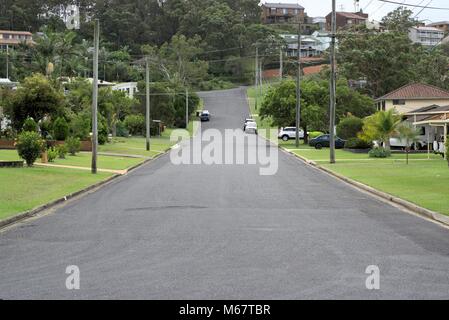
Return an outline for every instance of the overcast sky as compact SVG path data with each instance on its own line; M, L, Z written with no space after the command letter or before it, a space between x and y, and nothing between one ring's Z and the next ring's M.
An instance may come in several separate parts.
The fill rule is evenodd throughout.
M280 3L278 2L287 3L298 3L304 7L308 15L313 17L316 16L326 16L331 10L332 0L326 0L263 0L262 2ZM360 8L364 10L365 12L370 14L370 18L380 20L384 15L398 7L398 5L386 3L384 3L378 0L360 0ZM449 20L449 10L440 10L424 9L419 15L420 20L428 19L434 22L439 21L445 21ZM426 5L431 2L429 6L449 8L449 0L392 0L398 2L403 2L407 4ZM337 0L337 10L341 11L343 5L343 11L354 11L354 0ZM420 8L411 8L417 15L422 9Z

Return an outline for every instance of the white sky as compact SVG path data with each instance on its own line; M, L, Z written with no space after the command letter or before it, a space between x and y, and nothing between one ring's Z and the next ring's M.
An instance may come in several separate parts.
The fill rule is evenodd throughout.
M330 0L262 0L262 2L267 2L276 3L280 2L285 3L298 3L304 7L308 15L312 17L317 16L325 16L331 11L332 1ZM379 20L389 12L398 7L398 5L386 3L384 3L378 0L360 0L360 8L364 10L364 12L370 14L370 19L373 18ZM421 20L429 19L433 22L440 21L449 21L449 10L440 10L426 9L419 14L418 18ZM398 2L403 2L407 4L426 5L431 1L429 6L449 8L449 0L392 0ZM337 11L343 11L341 6L343 6L344 11L354 12L354 0L337 0ZM417 15L422 8L411 8ZM424 22L429 23L429 21Z

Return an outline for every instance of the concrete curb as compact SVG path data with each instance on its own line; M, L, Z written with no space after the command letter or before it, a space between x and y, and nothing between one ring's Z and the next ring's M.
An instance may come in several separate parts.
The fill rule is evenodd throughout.
M320 166L316 162L308 160L308 159L293 152L281 146L278 147L287 153L292 155L299 159L307 165L326 173L359 189L381 198L389 202L393 203L402 207L408 210L425 218L433 220L443 224L449 226L449 217L441 214L419 206L413 203L384 192L378 190L374 188L349 178L334 172L327 168Z
M13 216L0 221L0 230L6 227L9 227L24 220L35 216L39 213L43 211L54 207L76 197L82 196L87 194L94 189L96 191L105 186L108 185L119 178L125 176L148 163L154 161L163 156L167 154L172 148L172 146L164 151L164 152L157 155L153 158L147 159L140 163L128 169L124 175L116 174L106 179L89 186L83 189L48 203L40 206L33 209Z

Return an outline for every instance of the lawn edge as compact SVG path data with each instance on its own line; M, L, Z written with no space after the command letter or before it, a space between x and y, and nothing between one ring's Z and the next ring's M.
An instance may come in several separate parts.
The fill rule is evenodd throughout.
M169 147L162 153L158 154L152 158L147 159L127 169L126 174L115 174L105 179L88 186L82 189L65 196L52 201L27 211L13 215L14 216L1 220L0 221L0 230L12 226L29 218L31 218L44 211L66 202L69 200L85 195L94 189L94 193L95 192L108 185L119 178L125 176L148 163L154 161L163 156L167 154L173 147Z
M279 146L280 149L300 160L307 165L330 175L337 179L347 183L360 190L370 193L370 194L381 198L392 204L398 205L424 218L433 220L444 225L449 226L449 216L445 215L420 206L412 202L379 190L335 172L332 170L322 166L304 157L293 152L282 146Z

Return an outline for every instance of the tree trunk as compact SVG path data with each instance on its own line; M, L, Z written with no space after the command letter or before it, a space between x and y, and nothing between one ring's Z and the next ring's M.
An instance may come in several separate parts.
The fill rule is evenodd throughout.
M309 138L308 135L307 129L307 125L305 125L303 126L304 134L304 144L307 145L308 143Z
M391 152L390 139L388 136L387 138L384 142L385 148L386 151Z

